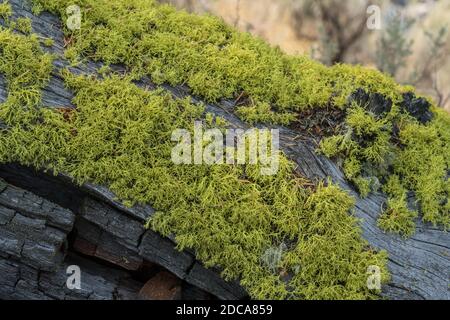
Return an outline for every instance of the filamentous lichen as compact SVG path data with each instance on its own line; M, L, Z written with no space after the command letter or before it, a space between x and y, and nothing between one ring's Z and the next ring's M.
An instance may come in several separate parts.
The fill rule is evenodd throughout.
M397 105L390 102L378 101L377 105L389 105L389 108L380 113L374 111L368 98L357 101L351 98L347 109L346 126L341 134L329 137L321 141L320 150L327 156L343 159L343 169L346 177L356 185L362 196L366 196L371 192L381 188L389 196L385 210L380 219L379 226L388 231L401 233L405 236L411 236L415 230L415 219L420 211L425 222L442 225L446 228L450 227L449 190L450 128L450 118L443 110L439 110L422 98L415 98L410 94L405 94L403 101ZM412 100L421 101L422 109L408 109ZM418 208L412 208L408 203L408 196L415 199Z
M11 5L7 2L9 1L2 1L4 2L0 3L0 18L4 20L6 22L8 22L10 17L12 14L12 10Z
M448 121L448 116L432 107L433 113L427 108L423 98L415 99L412 88L399 85L391 78L375 70L341 64L327 67L304 56L288 56L248 34L237 32L213 16L199 16L177 11L172 6L161 6L149 0L129 0L104 1L85 0L76 2L82 7L91 8L83 14L83 29L70 33L72 44L66 51L66 57L76 62L86 58L127 65L131 71L130 76L137 78L147 75L157 84L168 83L172 85L187 84L194 94L200 95L209 102L221 99L246 97L245 102L236 106L236 114L249 123L261 122L287 125L298 117L297 112L331 105L335 108L348 109L347 123L349 131L322 141L322 149L326 155L344 158L344 169L349 180L356 185L363 197L380 188L380 182L385 182L389 174L400 174L402 182L407 189L415 192L425 221L449 227L448 194L446 190L448 166L443 166L442 156L448 160L449 128L441 123ZM406 135L408 124L420 127L419 132L436 133L432 149L424 150L428 160L419 151L421 145L426 146L426 139L409 139ZM35 0L34 4L60 14L63 19L67 19L65 9L73 0ZM356 92L370 92L358 105L348 99ZM431 171L437 185L431 186L430 177L423 173ZM400 141L392 141L394 129L400 132ZM419 122L431 115L434 119L430 125ZM405 207L405 200L395 199ZM340 147L329 142L340 142ZM405 177L400 171L408 171ZM398 228L388 227L391 231ZM439 134L435 129L437 123Z
M238 279L254 299L266 299L347 298L352 299L375 298L377 293L366 288L366 270L371 265L382 266L384 281L387 277L385 252L372 252L361 236L357 221L349 214L354 200L334 185L320 185L314 192L305 186L308 182L294 173L292 163L283 157L278 174L271 176L261 176L259 165L220 165L216 166L174 165L170 156L173 145L170 134L177 128L192 128L194 120L205 118L204 106L192 104L189 100L175 100L163 91L146 91L133 84L130 77L113 75L98 79L93 76L75 76L65 69L62 74L67 84L74 92L76 109L58 108L52 110L41 105L41 90L47 84L52 68L52 56L41 51L38 37L21 35L3 28L0 32L1 70L8 84L8 100L0 106L0 119L9 127L0 134L0 162L16 162L37 168L68 173L79 183L90 181L108 185L125 203L151 203L159 212L148 222L148 226L164 235L175 234L179 249L192 248L207 267L215 266L221 268L224 279ZM282 275L261 260L267 249L283 242L290 243L279 260L280 267L288 272L297 272L293 280L286 280ZM314 256L302 257L309 246L314 246ZM332 231L325 234L318 230L319 226L326 226ZM313 272L323 272L324 277L313 279ZM337 214L323 214L328 207ZM328 256L330 248L335 248L333 255ZM337 275L335 268L342 270Z
M201 105L194 104L188 99L175 99L162 91L146 91L132 82L148 75L156 84L187 85L193 93L209 101L245 97L235 111L245 121L288 124L298 118L298 112L331 105L347 112L346 131L321 141L322 151L331 157L345 158L344 171L365 195L382 182L391 199L379 224L387 230L410 232L412 214L404 205L408 190L414 190L428 212L424 219L439 223L448 223L448 180L443 180L442 170L449 165L449 117L435 109L432 122L424 124L401 107L405 93L412 91L379 72L357 66L339 65L328 68L304 56L288 56L247 34L238 32L214 17L192 15L149 0L33 0L35 12L50 11L67 20L66 7L75 4L84 9L81 30L64 30L70 40L65 51L65 57L75 64L87 59L105 62L100 76L75 76L65 69L61 74L75 94L73 102L77 109L58 108L53 110L41 105L41 92L52 72L52 56L43 52L36 35L19 35L8 29L0 29L0 71L7 81L8 99L0 105L0 119L9 127L0 133L0 162L17 162L35 167L70 174L79 184L88 181L107 185L127 204L150 203L158 212L146 225L164 235L175 235L179 250L191 248L207 267L220 267L224 279L238 279L254 299L375 299L378 293L367 289L367 267L375 265L381 268L383 282L387 281L386 253L373 251L362 237L357 219L352 215L354 199L331 182L310 188L311 183L296 174L292 162L283 156L278 173L273 176L261 176L259 165L174 165L170 156L173 145L170 134L177 128L193 128L194 120L204 119L206 127L212 124ZM392 101L392 106L379 114L359 101L349 102L349 98L358 88ZM419 168L433 169L433 177L444 184L435 187L439 194L430 194L430 180L423 173L416 179ZM274 263L267 264L265 253L281 244L286 244ZM114 74L108 64L124 64L129 72L124 75ZM433 138L437 139L427 153L430 161L418 157ZM387 182L393 167L399 180ZM410 133L418 128L421 133L418 138Z
M116 0L113 5L108 1L85 0L77 2L81 7L94 8L86 11L83 16L83 28L70 34L73 40L67 56L75 61L87 58L112 63L126 64L132 71L132 76L138 78L148 74L155 83L187 84L194 94L200 95L210 102L225 98L247 97L245 103L236 106L236 113L243 119L251 123L258 122L288 124L296 118L296 113L308 109L332 105L336 108L348 108L350 96L359 90L370 92L370 103L376 107L365 114L364 105L350 109L347 121L349 127L356 131L358 149L352 150L351 160L346 160L345 172L356 169L357 162L365 166L385 167L390 165L390 155L400 153L403 145L390 143L390 132L402 116L408 113L410 121L419 120L422 116L413 114L427 112L425 107L413 98L412 88L400 86L391 78L377 71L358 66L338 65L328 68L304 56L288 56L247 34L238 32L212 16L199 16L177 11L172 7L159 5L151 1L136 0L132 1ZM430 191L420 190L418 198L426 221L448 226L448 210L435 204L445 193L445 188L440 187L434 201ZM352 171L349 177L365 197L380 180L379 174L368 176L356 175ZM61 15L63 19L67 19L65 8L72 2L68 0L55 0L45 1L35 0L34 3ZM448 159L448 141L438 137L444 147L433 150ZM446 174L432 158L430 163L441 181L445 180ZM416 192L420 183L404 181L407 188ZM360 130L372 130L375 136L365 144L362 140L370 137L370 133ZM373 112L386 114L380 119L370 119ZM438 112L433 123L449 117ZM441 132L445 129L444 139L450 129L441 127ZM415 159L410 158L409 168ZM380 107L390 109L376 111ZM432 213L426 213L429 207Z

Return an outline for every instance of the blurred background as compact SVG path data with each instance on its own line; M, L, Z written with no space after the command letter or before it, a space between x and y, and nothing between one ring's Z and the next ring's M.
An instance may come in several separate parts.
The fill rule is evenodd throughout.
M438 104L450 111L450 0L271 0L160 0L191 12L208 13L219 16L229 24L263 38L273 45L278 46L288 54L306 54L328 65L341 62L363 65L379 69L395 77L400 83L414 85L421 94L432 96ZM368 19L377 19L369 22L372 27L368 27Z

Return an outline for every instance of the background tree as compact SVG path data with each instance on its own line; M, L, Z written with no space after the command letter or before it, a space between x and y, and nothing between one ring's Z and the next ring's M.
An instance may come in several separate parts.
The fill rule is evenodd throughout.
M292 19L294 27L299 37L306 37L314 40L314 37L303 32L303 26L308 17L316 20L319 45L315 52L319 54L319 60L328 65L344 61L345 56L349 50L358 40L362 38L367 30L366 23L367 19L367 15L366 11L369 4L368 0L354 1L326 0L307 0L303 1L293 1Z

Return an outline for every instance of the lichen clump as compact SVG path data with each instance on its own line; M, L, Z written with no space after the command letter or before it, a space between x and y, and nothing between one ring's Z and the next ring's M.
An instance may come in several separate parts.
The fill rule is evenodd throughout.
M359 299L376 298L378 293L368 289L366 285L368 266L380 266L383 282L387 280L386 253L373 251L362 237L358 222L352 213L354 199L331 182L321 183L311 188L311 183L296 174L292 163L282 155L279 172L273 176L261 176L259 165L176 165L171 161L172 131L181 128L193 129L194 120L207 119L204 124L224 129L223 120L204 113L204 107L187 100L174 99L162 90L146 91L132 83L148 75L156 84L187 85L191 91L209 101L231 98L240 100L235 111L245 121L288 124L296 119L300 111L324 107L338 108L347 112L345 132L321 141L322 152L341 159L347 176L366 194L379 186L392 196L379 223L387 230L410 233L416 213L407 206L408 190L413 190L427 212L426 220L447 224L449 183L441 176L448 165L449 143L448 116L435 110L433 120L424 126L407 104L401 107L410 91L377 71L343 65L328 68L304 56L288 56L247 34L237 32L215 17L190 15L150 0L45 0L33 0L34 12L51 11L67 21L66 7L77 3L83 10L81 30L65 30L68 38L65 56L75 64L86 59L105 62L97 75L75 76L65 69L62 73L67 85L75 94L74 109L64 107L51 109L41 105L41 92L52 73L52 56L43 52L35 35L18 34L8 29L0 29L0 72L7 81L8 99L0 105L0 120L8 126L0 133L0 162L16 162L42 169L68 173L79 183L88 181L108 185L126 204L149 203L158 211L148 222L148 226L164 235L174 235L179 249L192 248L207 267L220 267L224 279L238 279L254 299ZM383 110L374 110L358 99L349 99L359 89L378 95L391 103ZM128 72L124 75L114 74L109 64L125 64ZM431 186L430 171L417 173L420 168L433 169L431 177L444 183ZM420 157L424 151L431 161Z
M172 85L186 84L196 94L212 102L225 98L235 98L244 93L250 99L236 111L246 120L253 121L263 120L267 122L286 124L294 118L292 113L308 108L326 106L330 103L343 107L349 95L358 87L383 94L397 101L401 98L399 92L403 89L396 82L375 70L339 65L329 68L304 56L287 56L281 50L270 47L265 42L246 33L238 32L219 19L210 15L199 16L181 12L170 6L157 4L151 0L79 0L33 0L34 4L61 15L65 22L68 18L66 8L73 4L79 5L83 12L81 29L70 33L72 41L67 55L75 61L87 58L112 63L119 63L128 66L136 78L147 75L156 83L168 83Z
M23 33L27 34L31 33L32 29L32 27L31 20L28 18L18 18L15 22L14 27L15 25L15 29Z
M321 141L320 149L327 157L335 157L341 160L345 176L355 184L364 198L372 191L384 191L389 197L378 225L385 230L400 233L407 237L415 233L415 220L420 210L424 221L443 226L446 228L450 227L449 180L448 174L450 166L450 118L445 112L434 107L423 98L417 98L409 93L404 95L404 101L397 106L387 99L360 92L354 95L346 109L347 115L342 133L325 139ZM407 102L421 104L421 108L405 112ZM374 110L375 107L385 105L386 110Z
M0 18L4 20L6 22L8 22L10 17L12 14L12 9L8 1L3 1L5 2L0 3Z
M152 204L159 212L149 221L149 226L164 235L175 234L179 249L192 248L207 267L215 266L220 268L225 279L238 279L254 299L296 299L357 299L376 298L378 293L366 287L367 269L371 264L382 267L383 282L387 280L386 253L372 251L361 236L357 221L351 214L354 199L334 185L320 185L314 190L307 187L308 182L294 173L293 164L283 156L278 174L273 176L261 176L259 165L220 165L216 166L174 165L170 157L172 147L171 134L177 128L192 128L194 119L211 118L205 114L203 106L192 104L188 99L176 100L162 91L146 91L133 84L130 77L113 75L101 79L97 76L75 76L65 69L62 74L67 84L74 92L76 109L58 108L52 110L41 105L41 91L47 85L52 69L52 57L41 50L37 37L17 34L7 29L0 29L1 70L8 87L8 100L0 105L0 120L8 126L0 133L0 162L17 162L37 168L68 173L79 183L90 181L107 185L124 201L131 205L136 202ZM284 249L275 268L266 265L263 258L265 251L282 244Z
M314 108L328 107L348 109L347 125L348 131L321 141L322 150L327 156L341 158L347 178L357 186L363 196L382 187L392 174L397 175L405 189L405 195L401 197L392 194L380 225L385 229L411 235L414 231L411 221L420 211L427 222L450 226L448 183L447 175L449 154L448 149L449 139L448 115L435 111L435 120L427 126L416 122L417 118L405 116L420 112L423 105L411 103L405 108L401 108L407 96L413 94L413 89L399 85L391 78L377 71L358 66L338 65L329 68L304 56L289 56L246 33L240 33L213 16L198 16L178 11L171 6L159 5L149 0L119 0L113 1L81 0L76 3L84 9L82 29L71 33L71 45L66 51L66 56L76 62L85 59L124 64L130 69L130 77L137 79L147 75L157 84L168 83L172 85L186 84L193 93L213 102L226 98L237 99L236 114L249 123L262 122L267 123L288 124L296 120L298 112ZM391 109L380 118L362 104L349 103L349 97L360 89L378 97L377 102L390 101ZM63 19L68 19L65 9L73 0L54 0L46 1L34 0L36 6L60 14ZM413 191L419 204L419 210L411 210L406 206L407 191ZM421 137L409 137L412 128L417 128ZM427 148L428 138L435 138L432 148ZM398 228L398 215L405 224ZM398 137L393 137L393 130L400 131Z

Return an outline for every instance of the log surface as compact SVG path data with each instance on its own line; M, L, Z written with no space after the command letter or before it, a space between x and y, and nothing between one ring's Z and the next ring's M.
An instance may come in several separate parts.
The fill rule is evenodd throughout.
M244 298L247 294L235 283L227 283L220 279L218 272L204 269L191 252L177 252L174 241L142 229L142 223L155 212L151 206L139 206L129 209L116 200L114 194L105 187L86 184L80 187L75 186L69 177L62 175L55 177L13 164L0 166L0 174L7 182L0 185L0 298L10 297L61 298L107 298L112 296L94 289L76 297L53 288L56 284L50 277L58 277L57 268L68 263L62 260L66 254L55 249L63 244L71 229L78 230L78 244L86 253L118 263L117 253L129 263L121 262L121 266L129 270L136 268L145 260L157 263L189 283L223 299ZM385 233L377 227L377 220L387 196L376 192L363 200L345 178L340 168L332 161L315 153L315 140L286 128L279 128L281 146L286 155L297 164L299 173L315 181L330 178L354 196L356 200L355 214L360 219L364 238L376 249L385 249L389 254L389 268L392 278L391 282L383 288L383 296L392 299L450 299L450 233L417 220L417 233L408 239ZM43 103L49 107L72 107L72 93L66 89L59 73L60 69L69 65L62 57L64 44L60 20L47 12L38 17L32 15L28 1L10 0L15 17L28 17L32 19L33 31L44 37L52 37L56 42L49 50L59 57L55 62L55 70L48 86L43 92ZM233 114L233 101L222 101L214 105L205 103L197 97L192 97L194 101L204 103L209 111L228 120L234 127L243 128L248 127ZM101 64L89 62L77 67L69 67L76 74L96 73ZM164 89L172 93L174 97L184 97L191 94L187 87L172 87L164 85ZM4 79L0 74L0 103L6 99L7 91ZM53 295L34 290L30 283L45 282L37 287L57 292ZM149 80L143 79L137 85L149 89L156 88ZM123 298L136 298L132 289L124 289ZM24 240L21 225L32 230ZM118 280L114 280L109 287L118 288ZM92 277L103 277L100 270L96 276L93 268ZM38 282L29 278L36 279L36 271L40 277ZM77 259L70 255L68 259Z

